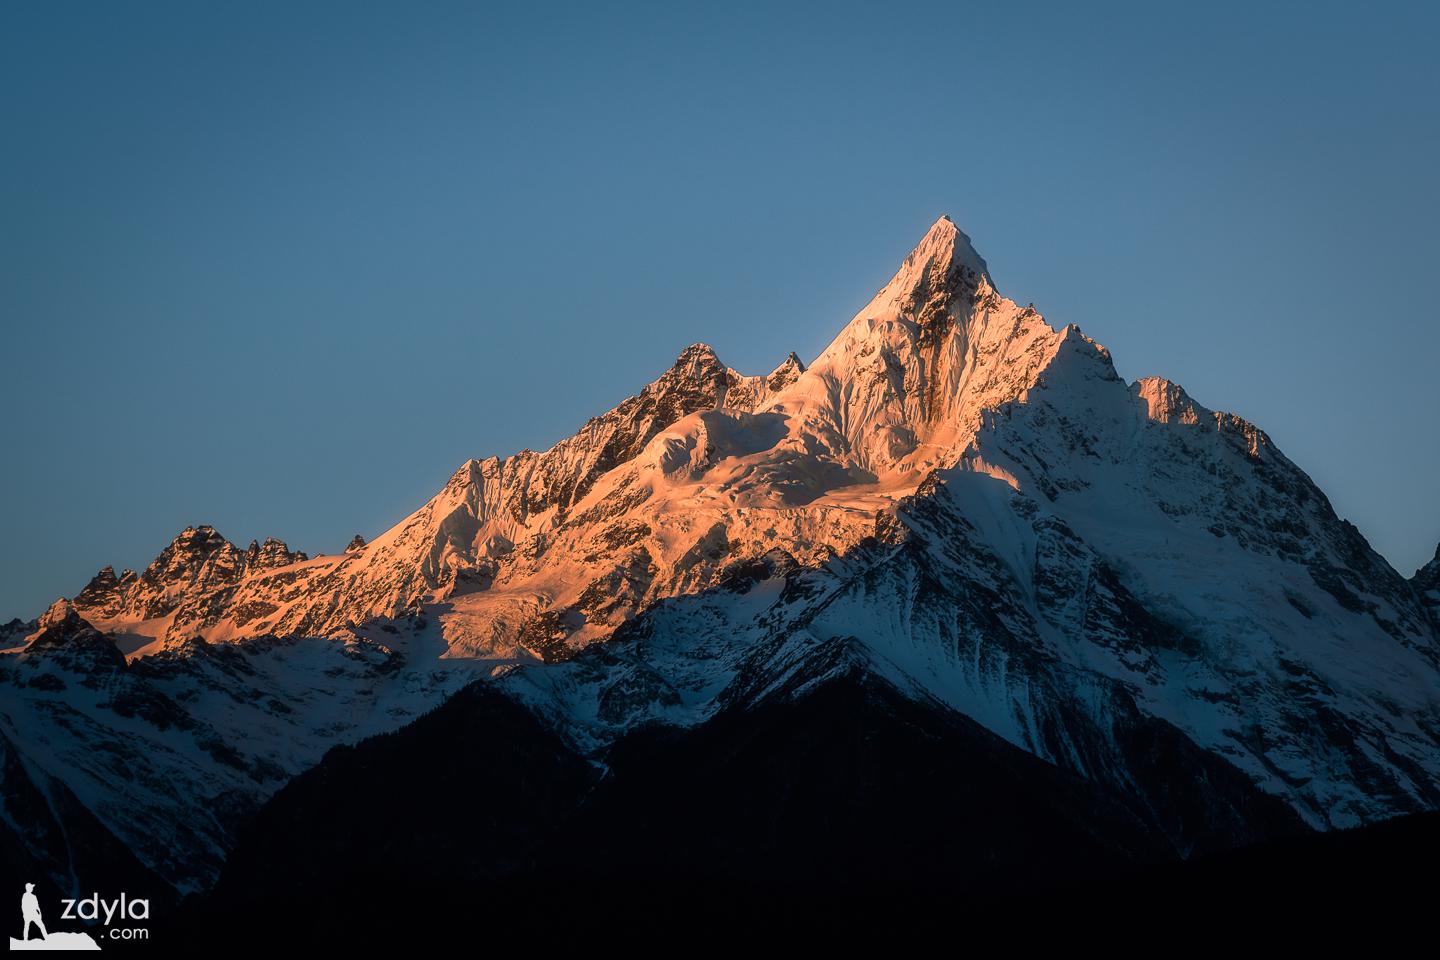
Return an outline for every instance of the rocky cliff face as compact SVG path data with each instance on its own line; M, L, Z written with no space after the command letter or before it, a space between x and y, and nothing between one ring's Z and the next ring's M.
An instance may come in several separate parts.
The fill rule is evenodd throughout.
M1440 547L1437 547L1436 556L1428 563L1419 569L1411 580L1411 584L1428 612L1438 631L1440 631Z
M1439 558L1407 583L1334 511L1321 491L1252 423L1206 408L1160 377L1124 383L1103 346L1003 297L966 236L942 218L877 294L808 368L792 354L767 376L741 376L698 343L650 385L546 451L466 461L438 494L391 530L336 555L308 557L273 539L241 551L208 526L186 529L141 575L104 569L78 595L34 624L15 625L0 677L9 692L0 725L16 752L63 784L149 868L185 890L212 882L242 820L276 789L336 745L399 727L473 680L523 706L580 757L600 759L652 723L690 729L858 675L975 723L1019 750L1127 799L1180 854L1257 835L1235 783L1247 785L1314 827L1344 826L1440 804L1440 646L1435 617ZM1188 758L1179 768L1155 764L1156 751Z

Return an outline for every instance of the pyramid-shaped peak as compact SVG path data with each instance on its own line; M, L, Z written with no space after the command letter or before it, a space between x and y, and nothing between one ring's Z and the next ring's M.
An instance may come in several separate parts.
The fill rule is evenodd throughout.
M701 342L696 342L685 348L678 356L674 364L674 368L684 368L697 364L719 363L719 357L715 350L708 344Z
M57 598L38 620L38 625L41 630L46 630L64 623L76 615L72 604L67 598Z
M172 540L171 547L175 549L210 549L217 548L223 545L228 545L228 541L212 526L207 524L188 526L183 530Z
M946 213L940 216L931 226L922 239L909 254L897 275L897 279L922 272L948 272L956 267L961 267L984 279L994 288L994 282L990 275L988 265L975 249L969 236L960 229Z
M669 371L647 389L671 389L676 383L685 384L722 384L726 374L726 368L711 345L703 343L694 343L682 351Z
M793 351L764 379L767 389L772 392L777 392L794 383L805 372L806 366Z
M806 368L803 362L795 352L791 351L787 356L771 373L772 376L794 370L803 373Z

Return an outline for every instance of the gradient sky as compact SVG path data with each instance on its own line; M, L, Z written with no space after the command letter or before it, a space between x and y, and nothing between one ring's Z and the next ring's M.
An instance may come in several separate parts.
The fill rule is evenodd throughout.
M939 213L950 213L987 259L1002 292L1107 344L1125 378L1163 373L1205 404L1258 422L1406 576L1433 554L1440 531L1435 261L1440 250L1440 79L1436 4L1175 5L843 4L276 4L7 2L0 7L0 404L0 618L37 615L55 595L73 595L102 564L140 568L186 524L210 523L239 544L273 534L308 552L337 552L356 531L372 537L424 502L465 458L546 447L661 373L688 342L705 341L743 372L766 372L791 350L810 360L879 287Z

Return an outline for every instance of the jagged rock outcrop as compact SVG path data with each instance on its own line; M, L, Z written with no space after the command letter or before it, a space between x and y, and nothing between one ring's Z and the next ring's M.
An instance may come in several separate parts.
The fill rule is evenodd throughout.
M1411 580L1412 585L1436 626L1437 634L1440 634L1440 546L1437 546L1435 557L1417 571Z
M116 576L113 567L105 565L74 599L75 604L89 612L102 617L112 617L120 615L124 605L123 595L126 589L136 581L136 574L127 568L121 578Z
M245 553L244 574L248 576L288 566L308 559L308 555L301 551L291 551L284 542L268 536L262 545L252 540Z

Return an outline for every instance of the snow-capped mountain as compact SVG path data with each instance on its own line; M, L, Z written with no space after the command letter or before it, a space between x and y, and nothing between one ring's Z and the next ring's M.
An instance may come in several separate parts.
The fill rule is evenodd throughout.
M742 376L696 343L653 383L545 452L467 461L434 498L389 531L336 555L306 556L273 539L241 551L208 526L187 529L141 574L103 569L71 602L57 604L36 625L15 624L3 668L0 732L33 777L61 783L150 869L182 889L203 888L215 878L239 823L289 778L318 762L328 747L400 727L476 678L525 707L581 757L596 759L647 725L694 727L860 674L920 703L967 717L1019 749L1139 803L1180 853L1264 833L1228 800L1202 803L1203 815L1182 816L1151 755L1158 748L1186 758L1187 789L1203 792L1232 773L1318 829L1440 805L1440 558L1406 582L1330 506L1323 493L1251 423L1204 407L1165 379L1121 380L1103 346L1003 297L967 237L942 217L888 282L808 368L792 354L767 376ZM45 854L58 884L74 867ZM24 841L25 824L9 812L4 820Z

